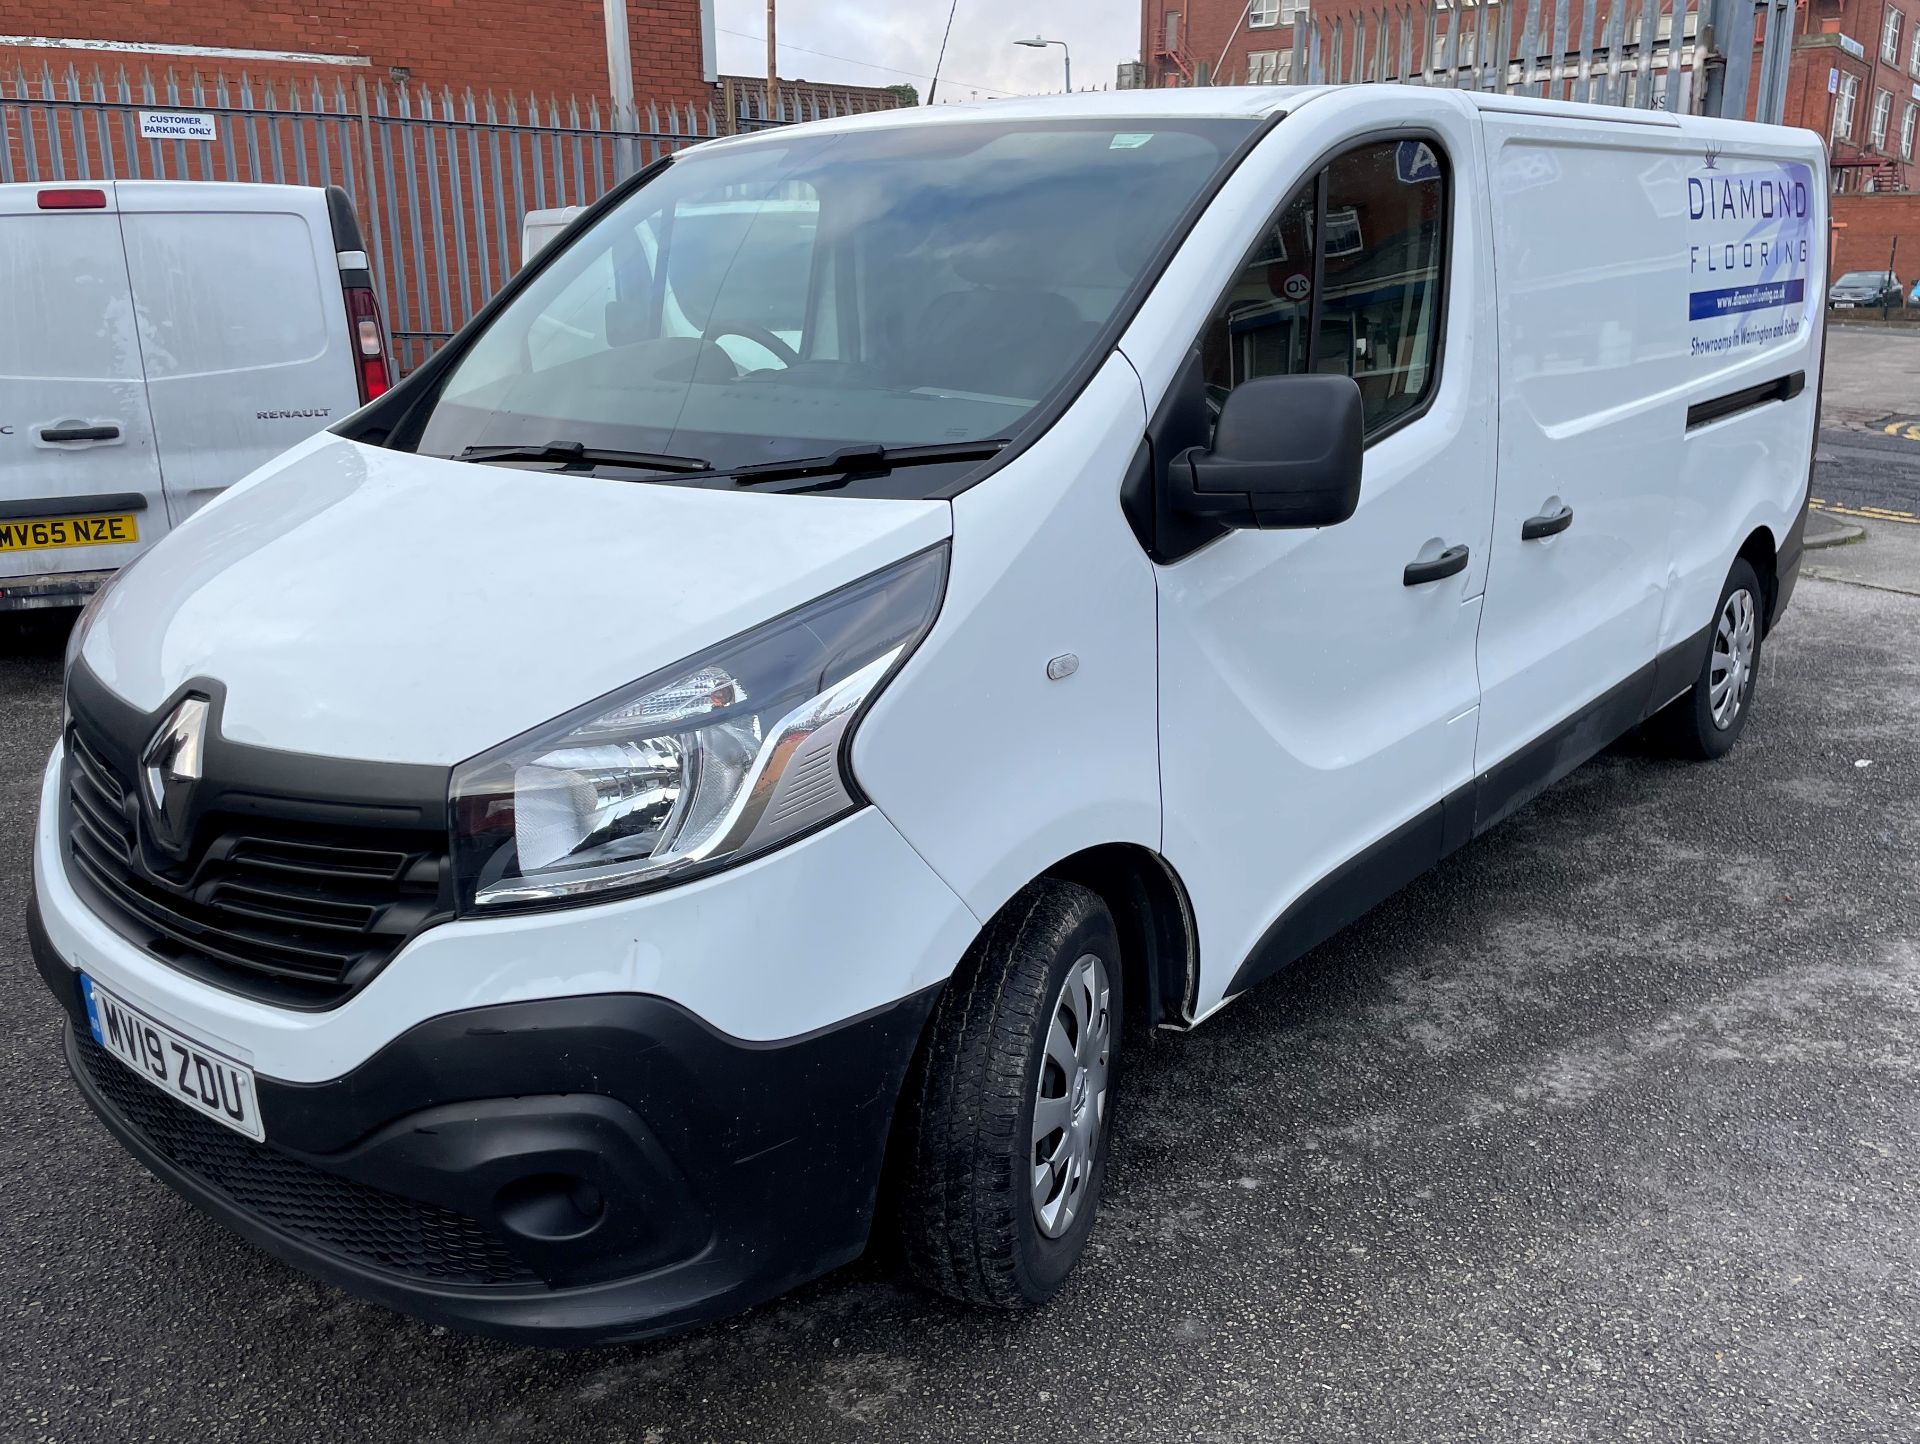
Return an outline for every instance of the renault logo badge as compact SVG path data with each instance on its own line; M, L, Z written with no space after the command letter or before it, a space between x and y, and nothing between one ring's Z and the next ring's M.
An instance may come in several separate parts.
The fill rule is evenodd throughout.
M207 699L190 695L181 701L158 729L143 753L142 764L147 800L155 830L171 838L184 822L186 797L203 775L205 736L211 707Z

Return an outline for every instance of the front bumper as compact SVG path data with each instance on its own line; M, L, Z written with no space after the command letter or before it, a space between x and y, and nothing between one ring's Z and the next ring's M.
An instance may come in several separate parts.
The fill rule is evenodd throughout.
M357 1293L429 1320L523 1342L578 1344L649 1337L740 1310L854 1258L867 1241L895 1102L937 989L932 987L833 1028L776 1044L747 1043L719 1033L673 1002L643 995L597 995L514 1003L444 1015L414 1026L343 1077L315 1085L258 1079L268 1144L256 1144L172 1102L92 1042L74 971L52 946L35 904L28 930L36 965L67 1013L66 1055L87 1101L134 1156L188 1199L281 1259Z

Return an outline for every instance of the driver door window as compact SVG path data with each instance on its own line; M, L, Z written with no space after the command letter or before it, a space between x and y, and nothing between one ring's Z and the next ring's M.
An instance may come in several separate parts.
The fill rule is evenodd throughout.
M1231 388L1252 377L1311 372L1351 375L1360 385L1369 440L1421 410L1433 388L1439 342L1449 176L1439 148L1419 139L1375 141L1348 151L1303 184L1281 211L1239 273L1201 338L1204 375L1215 410Z

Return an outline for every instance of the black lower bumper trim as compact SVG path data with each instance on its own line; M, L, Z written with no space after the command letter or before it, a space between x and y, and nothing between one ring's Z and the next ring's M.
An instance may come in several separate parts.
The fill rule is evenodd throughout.
M256 1144L172 1102L92 1043L75 976L51 946L35 905L27 923L38 969L69 1014L67 1056L86 1100L133 1155L188 1199L277 1257L354 1292L437 1323L524 1342L582 1344L652 1337L746 1308L858 1256L868 1238L895 1102L937 990L931 989L819 1033L768 1044L731 1039L664 998L606 995L511 1004L445 1015L414 1027L342 1079L314 1085L258 1080L267 1144Z
M79 607L114 574L109 570L0 578L0 612L49 608Z

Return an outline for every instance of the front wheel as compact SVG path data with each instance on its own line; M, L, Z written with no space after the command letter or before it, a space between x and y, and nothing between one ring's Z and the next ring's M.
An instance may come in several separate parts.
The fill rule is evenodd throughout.
M926 1286L963 1301L1011 1309L1039 1306L1053 1296L1079 1257L1092 1228L1104 1183L1121 1013L1121 962L1113 919L1097 894L1075 884L1043 879L1020 892L984 931L941 996L908 1090L903 1166L896 1208L907 1268Z
M1658 727L1669 749L1680 756L1704 760L1723 756L1738 740L1750 718L1764 629L1764 596L1758 576L1748 561L1736 558L1717 605L1707 655L1692 687L1659 715Z

